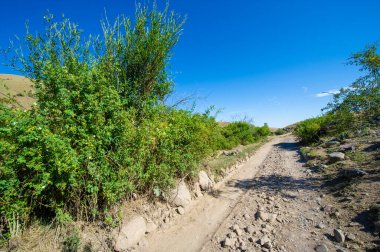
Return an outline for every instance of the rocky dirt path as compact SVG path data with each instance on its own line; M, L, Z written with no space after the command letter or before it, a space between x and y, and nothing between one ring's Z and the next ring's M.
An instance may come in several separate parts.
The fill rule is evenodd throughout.
M140 247L141 251L279 251L338 251L342 249L337 242L333 242L335 238L329 236L335 232L328 227L334 226L334 221L325 219L326 215L322 202L322 196L319 192L319 182L311 178L307 169L303 167L294 138L290 137L284 138L275 138L260 148L252 158L233 174L228 177L216 187L215 191L194 202L188 209L186 213L168 226L148 236L145 245Z

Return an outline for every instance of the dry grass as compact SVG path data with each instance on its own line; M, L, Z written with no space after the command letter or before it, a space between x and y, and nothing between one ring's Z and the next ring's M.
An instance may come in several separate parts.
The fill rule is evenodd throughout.
M34 91L33 83L28 79L25 77L17 75L7 74L0 74L0 97L4 97L4 94L14 96L19 104L25 108L30 108L31 106L35 101L32 97L28 96L29 93Z

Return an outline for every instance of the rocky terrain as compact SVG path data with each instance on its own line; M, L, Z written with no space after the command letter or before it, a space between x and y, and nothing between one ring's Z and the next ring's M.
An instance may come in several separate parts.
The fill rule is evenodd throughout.
M323 178L320 174L311 173L310 169L304 166L300 156L297 151L297 146L293 139L289 139L285 142L276 145L260 168L259 172L253 180L235 181L233 186L245 188L246 192L227 219L220 227L210 242L204 246L203 251L315 251L360 251L375 249L376 245L372 243L374 237L366 232L362 224L346 218L336 206L335 200L324 187Z
M204 171L199 172L197 181L192 184L180 182L176 188L166 194L166 201L156 201L152 204L146 199L134 194L134 199L122 208L129 210L123 213L123 223L111 231L101 223L81 226L81 244L84 251L260 251L268 252L284 251L379 251L379 193L380 189L379 168L379 148L380 138L375 131L350 140L325 139L318 145L300 148L295 137L290 135L275 137L258 149L252 157L224 170L227 176L217 182ZM18 244L18 248L30 251L38 251L38 247L23 247ZM55 234L48 232L45 236L53 239ZM36 233L43 234L32 228L31 237ZM228 158L230 153L223 153Z

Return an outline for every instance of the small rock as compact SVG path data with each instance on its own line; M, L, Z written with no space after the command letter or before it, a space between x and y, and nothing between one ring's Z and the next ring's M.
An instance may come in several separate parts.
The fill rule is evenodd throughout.
M250 215L248 214L244 214L243 217L246 221L247 220L250 218Z
M194 185L194 193L197 198L202 197L203 195L201 191L201 188L198 182L197 181Z
M229 238L227 237L223 242L223 247L230 247L234 246L234 245L236 241L237 240L233 238Z
M183 181L178 184L177 188L172 189L169 194L169 202L174 205L178 207L180 206L185 207L190 204L191 200L191 196L190 192L187 187L185 183Z
M114 248L115 251L123 251L136 245L141 239L145 234L146 230L146 224L145 219L141 216L137 216L122 226L115 243Z
M334 162L341 161L345 159L345 154L341 152L334 152L329 154L328 153L329 160L330 162Z
M353 241L357 238L356 237L354 234L350 233L346 235L346 239L352 241Z
M322 229L326 228L324 227L326 226L322 223L319 223L317 226L317 228Z
M185 213L185 209L182 207L178 207L177 210L178 214L183 215Z
M249 237L248 240L250 242L254 242L254 241L253 237Z
M270 242L270 238L269 240L268 236L264 235L261 239L258 240L258 243L262 246L265 244Z
M262 245L265 249L266 248L270 250L272 247L271 243L270 242L266 242Z
M202 190L207 191L213 188L213 183L211 179L209 177L205 171L200 171L198 175L199 179L199 184Z
M324 144L326 145L324 146L329 147L340 144L340 142L335 140L331 140L333 141L329 141Z
M150 233L156 230L157 229L157 225L151 221L149 222L147 222L146 227L146 233Z
M247 250L247 246L245 242L244 241L240 241L242 242L239 242L239 248L244 251Z
M345 236L342 230L338 229L334 229L334 236L337 242L340 243L344 243L345 239Z
M244 233L243 232L240 228L238 229L236 229L235 232L238 236L240 236Z
M317 246L313 249L316 251L319 252L327 252L329 251L328 247L324 244L322 244Z
M252 226L247 226L245 229L245 231L249 234L253 234L253 233L255 230L256 229Z
M276 216L278 215L269 213L263 212L260 208L256 213L255 215L256 219L260 219L267 222L272 222L278 217Z
M346 151L350 150L354 152L355 150L355 144L351 143L346 143L348 144L341 145L340 148L342 151Z
M349 227L357 227L361 226L361 224L356 222L350 222L349 225Z
M230 238L236 238L237 234L235 232L231 232L227 234L227 237Z

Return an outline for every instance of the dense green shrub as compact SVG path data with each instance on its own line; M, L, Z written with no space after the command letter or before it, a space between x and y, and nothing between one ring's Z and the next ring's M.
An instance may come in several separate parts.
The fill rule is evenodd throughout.
M229 124L223 128L223 136L227 139L227 143L230 145L225 147L230 148L231 148L239 144L245 145L254 142L254 126L246 122L234 122Z
M310 143L317 142L319 139L322 133L322 129L327 126L327 125L330 121L330 117L328 116L321 116L315 118L307 119L298 123L297 124L294 130L295 135L305 144Z
M237 121L239 122L234 122L230 123L226 126L222 127L221 132L223 138L219 140L219 149L230 149L240 144L245 145L253 143L261 138L266 137L270 134L270 130L267 124L261 127L257 127L247 122L241 121Z
M286 133L286 131L284 129L280 128L278 129L273 133L276 135L282 135Z
M266 122L264 125L260 127L256 127L255 130L256 128L256 135L259 137L264 137L269 136L271 132L269 127Z
M257 128L247 123L237 122L222 128L209 113L201 114L169 107L164 104L165 97L171 93L173 84L166 71L172 48L178 41L182 23L172 14L157 11L155 7L150 13L144 8L138 9L134 26L127 18L119 19L113 25L103 24L104 39L85 39L76 25L66 20L60 23L53 22L52 16L46 16L46 33L34 35L28 33L25 39L28 53L22 54L17 50L11 64L32 80L35 85L36 104L27 112L5 103L15 100L2 98L0 107L0 218L3 222L1 233L16 234L22 226L34 217L53 219L60 223L66 223L74 219L92 220L103 217L108 209L135 191L158 195L172 185L176 179L196 174L200 161L218 149L232 148L239 144L248 144L266 135L269 130L267 126Z

